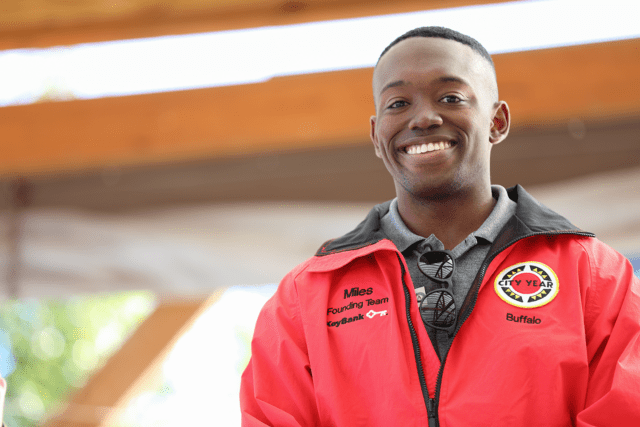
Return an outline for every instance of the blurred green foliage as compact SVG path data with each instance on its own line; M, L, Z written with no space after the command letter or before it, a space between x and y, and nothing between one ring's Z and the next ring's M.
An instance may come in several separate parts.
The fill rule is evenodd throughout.
M8 385L4 417L5 424L10 427L27 427L39 425L52 411L56 411L70 394L83 385L93 372L97 370L151 312L156 304L154 294L147 292L129 292L123 293L72 297L66 300L21 300L5 302L0 307L0 373L7 379Z
M240 376L244 372L250 360L251 356L251 343L253 336L253 330L248 330L236 326L234 329L236 335L236 339L240 351L238 364L236 366L236 370Z

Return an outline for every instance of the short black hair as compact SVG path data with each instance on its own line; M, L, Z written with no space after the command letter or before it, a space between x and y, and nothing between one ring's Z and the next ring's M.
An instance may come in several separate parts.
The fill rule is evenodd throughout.
M413 29L398 37L385 48L378 59L378 62L393 46L406 39L414 37L427 37L442 38L459 42L468 46L478 53L490 63L495 73L495 67L492 59L490 55L483 45L473 38L451 29L445 27L433 26L421 27Z

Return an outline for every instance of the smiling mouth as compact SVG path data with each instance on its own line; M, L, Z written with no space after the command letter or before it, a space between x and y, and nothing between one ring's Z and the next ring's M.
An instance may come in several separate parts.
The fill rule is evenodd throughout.
M444 150L450 148L453 144L449 141L441 141L439 142L434 142L412 145L408 146L404 148L405 153L412 155L435 151L439 151Z

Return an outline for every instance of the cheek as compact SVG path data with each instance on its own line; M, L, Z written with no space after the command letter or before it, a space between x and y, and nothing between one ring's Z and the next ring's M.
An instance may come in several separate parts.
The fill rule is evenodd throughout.
M479 145L480 145L479 149L483 149L484 141L489 145L489 141L491 126L490 122L483 116L468 117L468 116L461 119L460 126L467 134L469 138Z
M458 126L462 129L469 134L478 133L481 129L481 121L479 116L474 115L468 111L460 113L456 118Z
M389 139L399 131L405 126L405 114L400 114L397 113L393 114L385 114L379 119L378 126L378 131L385 135L385 139Z
M388 152L390 149L390 141L393 135L393 124L388 120L384 120L379 122L376 130L376 134L379 148L382 151Z

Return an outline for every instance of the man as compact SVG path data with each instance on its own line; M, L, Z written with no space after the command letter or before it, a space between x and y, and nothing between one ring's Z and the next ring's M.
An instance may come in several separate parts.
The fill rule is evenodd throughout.
M355 230L322 246L315 256L289 273L259 315L252 344L252 359L242 377L241 400L243 426L568 426L640 426L640 284L625 258L539 203L518 186L508 190L490 184L490 149L507 137L511 117L506 102L499 100L493 62L484 48L473 39L442 27L418 28L398 38L383 52L372 77L376 115L371 118L371 137L376 155L381 158L394 180L397 198L375 207Z

